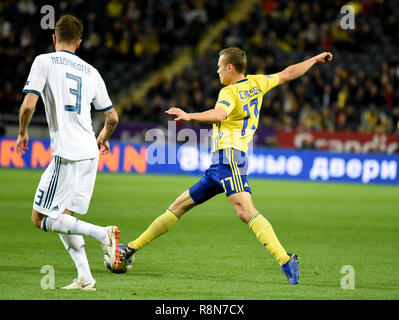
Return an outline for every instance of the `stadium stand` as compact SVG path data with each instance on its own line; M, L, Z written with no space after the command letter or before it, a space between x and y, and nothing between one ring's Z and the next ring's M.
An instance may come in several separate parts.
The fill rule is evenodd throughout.
M0 114L4 121L12 121L17 113L22 99L20 92L29 72L30 66L36 55L52 51L51 35L54 31L40 29L40 21L43 16L40 12L40 7L51 4L54 8L57 20L60 12L76 14L83 22L85 27L82 46L79 50L78 55L92 64L102 73L112 99L116 99L120 91L133 83L142 81L147 75L172 59L185 46L196 43L207 27L226 13L235 1L224 2L212 0L169 0L165 1L153 0L134 0L130 1L112 0L90 1L52 1L9 0L0 2L0 56L2 63L2 71L0 75ZM37 108L37 113L44 115L43 108Z
M128 95L133 84L138 86L174 59L187 47L191 48L192 64L167 79L160 71L155 82L147 88L143 100L128 99L122 111L121 122L130 125L146 123L167 124L164 112L168 107L177 106L190 111L200 111L213 107L221 86L216 76L216 63L219 49L229 46L239 46L246 50L249 58L248 73L273 73L322 51L331 51L334 55L334 63L313 69L303 77L273 90L265 96L262 108L262 129L298 129L376 133L399 133L399 66L398 33L399 9L392 0L366 0L349 2L356 9L355 30L343 30L339 24L343 14L339 10L348 2L339 0L314 1L268 0L253 1L251 13L244 20L226 25L219 35L199 52L198 45L211 31L213 26L233 9L237 1L187 0L182 1L140 0L130 1L110 0L93 2L77 1L57 1L56 12L72 12L81 17L86 27L83 46L78 54L97 67L103 74L113 100L120 101L120 97ZM40 22L40 0L0 1L0 57L3 62L0 78L0 115L5 123L15 118L22 98L20 92L33 59L37 54L53 50L49 42L51 31L47 31L47 38L42 35L46 32L31 26ZM274 146L274 141L263 143Z
M174 77L170 83L161 79L158 84L151 88L142 104L136 105L130 115L140 114L143 121L154 121L163 107L175 105L191 111L199 111L212 107L220 87L216 75L216 62L219 48L238 45L246 50L249 57L248 73L272 73L280 71L287 66L322 51L333 51L335 63L311 70L306 76L278 88L266 95L262 109L264 127L294 129L326 130L330 131L341 130L388 133L398 132L399 100L399 92L394 90L399 85L399 64L397 24L399 13L392 1L368 1L358 2L359 11L356 17L356 30L344 30L339 27L340 9L346 1L325 1L321 2L307 1L275 1L267 0L256 4L248 21L229 26L224 32L219 42L212 45L217 50L208 50L204 56L197 57L192 65ZM153 110L142 113L138 111L149 108Z

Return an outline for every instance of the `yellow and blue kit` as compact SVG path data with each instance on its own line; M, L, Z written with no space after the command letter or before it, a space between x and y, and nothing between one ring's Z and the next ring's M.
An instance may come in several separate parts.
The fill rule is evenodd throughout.
M215 108L222 108L226 111L227 116L222 122L213 124L212 147L212 164L203 177L193 186L189 189L190 195L196 204L203 203L217 194L225 192L226 196L243 191L251 192L247 177L248 160L247 156L248 146L258 126L260 111L264 94L279 84L279 77L277 73L270 75L248 75L243 79L233 84L224 87L220 92L216 103Z

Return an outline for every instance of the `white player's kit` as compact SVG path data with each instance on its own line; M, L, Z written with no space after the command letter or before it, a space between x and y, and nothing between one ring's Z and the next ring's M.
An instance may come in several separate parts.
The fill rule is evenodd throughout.
M91 120L91 102L97 111L107 111L113 107L104 82L97 70L71 52L64 50L37 56L32 65L30 73L23 92L32 92L42 97L45 108L51 141L52 161L43 174L35 195L33 207L36 211L54 218L66 209L82 214L87 212L92 194L96 176L99 152Z

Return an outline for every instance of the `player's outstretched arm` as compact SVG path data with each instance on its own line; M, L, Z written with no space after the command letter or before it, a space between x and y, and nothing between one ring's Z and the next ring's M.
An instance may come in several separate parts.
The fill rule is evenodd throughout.
M301 76L307 72L311 67L317 63L331 62L333 55L329 52L324 52L300 63L292 65L288 67L282 71L278 73L280 80L279 84L282 84L286 82L291 81Z
M217 106L217 108L198 113L187 113L179 108L171 108L164 112L168 113L167 114L175 116L175 121L195 121L207 123L215 123L223 121L226 118L227 114L225 110Z
M24 154L27 149L28 149L27 145L29 140L28 127L31 120L39 97L37 94L29 92L26 95L20 109L19 114L19 135L16 142L16 152L19 154Z
M115 109L113 108L104 112L104 114L106 116L106 120L103 128L99 134L97 138L97 144L100 151L102 145L104 147L102 151L100 152L103 154L107 154L110 150L110 146L108 141L112 133L116 127L119 120L118 115Z

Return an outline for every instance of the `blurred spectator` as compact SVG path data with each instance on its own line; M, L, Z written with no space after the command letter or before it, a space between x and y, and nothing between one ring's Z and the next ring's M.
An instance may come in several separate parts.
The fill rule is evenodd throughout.
M11 24L10 22L6 20L4 16L0 15L0 39L6 39L10 36L11 28Z
M346 85L345 85L339 90L337 98L337 105L340 109L344 108L349 97L349 87Z
M123 13L123 8L124 10L123 4L118 0L110 0L107 4L106 8L108 17L112 19L117 19L121 17Z
M384 88L384 103L386 107L386 108L390 109L392 107L394 98L395 97L393 89L393 86L389 83L387 83Z
M370 133L375 132L376 126L379 120L378 114L375 108L373 107L363 111L362 117L361 122L362 120L361 126L361 130L367 133Z
M20 0L18 3L17 8L19 12L20 13L24 15L29 15L31 16L35 14L36 12L36 7L33 1L31 0Z
M330 108L334 101L333 100L332 89L331 85L327 83L323 87L323 92L321 100L321 107L324 108Z
M335 129L337 131L344 131L346 130L348 126L347 121L347 117L346 113L342 110L338 110L336 114Z
M31 45L32 45L32 37L30 32L29 29L25 28L23 31L22 35L20 37L20 45L22 49L25 49Z
M335 127L334 115L330 108L325 106L321 108L321 125L322 129L330 132L334 131Z
M355 108L354 106L350 105L348 105L346 109L346 117L347 127L350 131L354 132L358 130L360 123L360 118L359 113Z
M135 1L129 1L127 5L126 15L126 19L127 17L128 21L135 22L139 20L140 16L140 10L137 9L137 6Z

